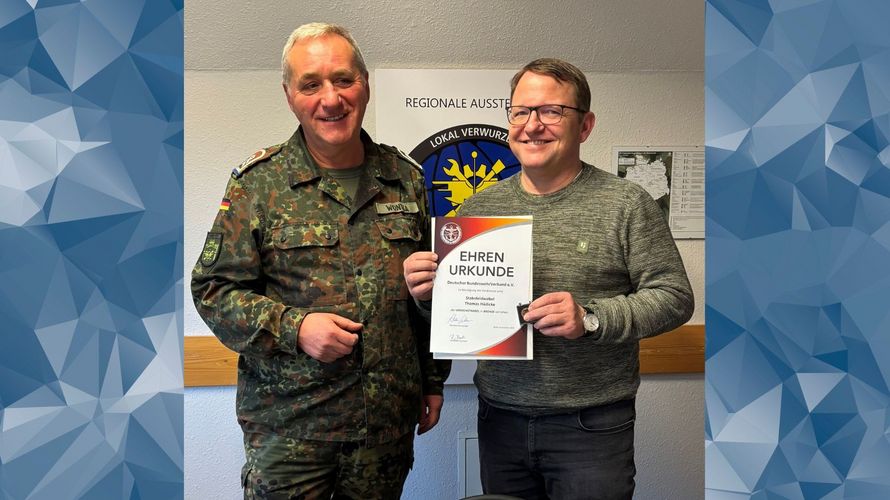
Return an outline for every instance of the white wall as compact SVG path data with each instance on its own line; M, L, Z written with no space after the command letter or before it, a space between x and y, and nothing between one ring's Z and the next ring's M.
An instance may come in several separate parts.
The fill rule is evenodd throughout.
M595 0L559 2L457 0L453 2L414 1L353 3L274 0L266 2L218 2L191 0L186 4L185 161L185 259L187 271L198 258L205 234L215 214L231 169L256 149L287 140L297 124L285 104L278 68L281 46L294 26L317 19L349 26L362 47L373 77L373 68L471 68L516 69L535 57L554 56L569 60L588 72L598 124L582 151L584 160L608 168L612 145L703 145L703 1L679 0L668 2ZM644 376L638 399L637 454L637 499L703 498L703 376L698 375ZM238 474L243 458L241 435L234 418L234 388L186 389L185 400L185 486L187 499L240 499ZM417 440L415 465L402 498L428 500L457 498L457 432L475 429L476 390L471 386L447 386L443 419L435 430ZM704 323L704 241L678 241L698 301L691 323ZM204 335L210 333L192 308L186 293L185 335ZM364 127L374 136L375 108L372 97Z

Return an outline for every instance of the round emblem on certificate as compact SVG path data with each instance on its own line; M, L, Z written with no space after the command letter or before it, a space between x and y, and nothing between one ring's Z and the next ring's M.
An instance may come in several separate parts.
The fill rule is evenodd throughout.
M452 222L448 222L442 226L440 236L443 242L450 245L454 245L458 243L461 239L462 235L462 231L460 227L457 223Z

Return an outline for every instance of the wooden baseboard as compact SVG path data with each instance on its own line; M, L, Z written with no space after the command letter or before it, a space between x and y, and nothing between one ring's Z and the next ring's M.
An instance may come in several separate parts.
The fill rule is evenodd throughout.
M704 325L685 325L675 330L643 341L640 345L641 373L647 374L664 373L696 373L704 371L704 348L705 330ZM184 341L184 379L186 387L235 385L237 381L237 354L229 350L213 336L185 336Z

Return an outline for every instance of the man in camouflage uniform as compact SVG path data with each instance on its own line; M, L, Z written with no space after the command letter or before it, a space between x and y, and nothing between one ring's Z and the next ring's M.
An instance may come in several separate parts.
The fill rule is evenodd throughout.
M428 221L422 171L394 148L375 144L360 126L369 97L368 72L358 47L345 28L312 22L293 31L282 54L283 86L290 107L302 125L286 143L259 151L235 170L192 277L192 290L197 310L223 344L239 353L237 415L245 435L246 462L242 476L246 498L325 498L398 499L413 458L413 430L424 433L437 423L442 402L442 389L450 365L434 361L429 353L429 325L419 318L402 277L402 261L413 252L428 248Z

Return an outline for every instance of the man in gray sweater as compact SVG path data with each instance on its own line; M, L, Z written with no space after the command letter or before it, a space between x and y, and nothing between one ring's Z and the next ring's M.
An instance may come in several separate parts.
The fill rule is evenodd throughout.
M660 208L643 188L580 161L580 146L591 133L596 118L590 110L590 91L585 75L573 65L556 59L538 59L525 66L511 80L511 105L508 110L510 148L521 162L521 173L496 184L466 201L459 211L461 216L533 215L533 299L524 318L534 326L534 359L529 361L480 361L474 378L479 391L478 431L483 489L486 493L507 494L527 499L629 499L633 496L635 468L633 454L634 402L639 383L639 340L682 326L693 313L693 297L685 269ZM417 252L403 262L410 293L420 302L431 299L437 256L430 252Z

